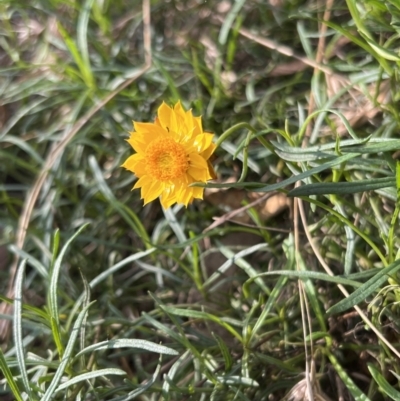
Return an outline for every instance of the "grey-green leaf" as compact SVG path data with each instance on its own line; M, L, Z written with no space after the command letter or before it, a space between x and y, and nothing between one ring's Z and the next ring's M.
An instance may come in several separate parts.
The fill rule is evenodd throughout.
M81 381L88 380L90 380L97 377L111 375L126 375L126 372L120 369L114 368L108 368L106 369L102 369L78 375L67 381L61 384L55 391L56 392L63 390Z
M134 348L156 353L170 355L178 355L179 353L175 350L171 348L158 344L146 340L138 339L115 339L113 340L105 341L94 344L87 347L79 352L76 356L77 357L85 353L107 349L126 348Z
M307 178L311 176L320 172L338 165L354 158L358 156L358 153L350 153L343 156L340 156L335 159L329 161L311 169L291 177L276 184L264 186L265 187L253 189L256 192L268 192L279 189L283 188L288 185Z
M390 187L395 187L395 177L383 177L385 178L380 178L368 180L362 180L353 182L321 183L316 183L300 186L290 191L287 196L292 197L316 195L335 194L341 195L346 194L351 194L368 191Z
M376 367L371 364L368 364L368 368L372 376L383 392L392 399L396 401L400 400L400 392L399 392L392 387L389 383L383 376Z
M327 310L327 314L333 314L337 313L342 312L358 304L364 300L378 289L383 284L388 280L388 276L397 272L400 268L400 260L398 260L393 263L385 268L384 268L360 287L356 290L348 297L342 300Z

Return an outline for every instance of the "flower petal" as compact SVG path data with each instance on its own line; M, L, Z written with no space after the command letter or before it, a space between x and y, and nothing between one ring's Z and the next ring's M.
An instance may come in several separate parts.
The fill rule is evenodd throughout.
M164 184L158 181L153 180L152 184L148 187L143 187L141 191L142 199L144 199L144 205L145 205L150 202L157 198L161 195L165 188Z
M147 175L146 175L142 177L137 181L132 189L136 189L151 185L152 181L150 177Z
M204 151L199 154L207 161L214 152L216 148L216 145L213 143L211 143Z
M135 173L135 169L137 165L141 158L140 159L140 155L136 154L129 156L127 160L120 166L123 167L126 169Z
M207 163L205 159L203 157L196 153L192 153L189 155L190 165L192 167L193 167L201 169L207 169Z
M193 117L194 126L193 135L196 136L202 133L203 133L202 126L202 124L201 117Z
M127 141L137 153L128 157L122 166L136 175L138 179L133 189L141 189L141 197L146 204L159 197L163 207L168 208L177 202L187 206L195 199L203 199L204 189L199 187L189 187L191 183L198 181L203 182L215 177L215 173L209 159L217 146L212 142L213 134L203 132L202 125L200 117L194 117L191 110L185 111L180 101L171 107L163 102L160 106L154 123L148 123L134 122L134 130Z
M202 199L203 199L204 188L200 187L192 187L193 192L192 194L193 198Z
M209 177L208 179L216 179L217 177L217 175L210 161L208 160L207 162Z
M170 126L170 118L172 111L170 107L164 102L162 102L162 103L158 109L157 114L160 125L165 129Z
M212 144L213 134L205 133L204 133L196 136L195 142L197 146L198 151L201 152L202 152L209 148Z
M209 174L208 169L199 169L194 167L190 167L188 170L188 174L192 177L193 177L195 181L197 181L206 182L209 178Z
M183 191L180 193L179 202L180 203L184 204L187 207L190 202L193 198L193 189L190 187L181 190Z
M167 209L175 203L179 202L177 201L175 193L173 189L172 190L166 191L164 191L160 198L161 203L164 209Z
M176 116L173 109L171 109L164 101L159 108L158 111L158 119L160 124L166 131L171 132L177 132L177 127Z

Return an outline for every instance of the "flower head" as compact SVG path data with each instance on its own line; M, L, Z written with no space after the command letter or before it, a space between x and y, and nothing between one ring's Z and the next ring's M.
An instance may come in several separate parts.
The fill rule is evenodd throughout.
M185 111L179 101L171 108L163 102L158 111L158 115L154 123L146 123L134 122L134 131L130 133L130 137L127 141L136 152L128 158L122 166L136 175L138 180L132 189L141 188L141 197L146 204L159 197L163 207L167 208L176 203L180 203L186 206L192 202L195 198L202 199L204 190L200 187L189 187L192 182L206 182L211 179L215 178L215 173L209 159L217 146L212 142L213 134L203 132L201 118L193 116L191 110Z

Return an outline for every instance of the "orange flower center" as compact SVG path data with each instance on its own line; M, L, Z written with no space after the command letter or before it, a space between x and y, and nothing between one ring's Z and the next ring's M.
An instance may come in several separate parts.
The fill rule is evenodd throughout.
M166 182L167 181L183 176L189 167L189 159L184 147L170 138L161 138L150 143L146 150L146 156L145 160L146 164L146 172L155 179Z

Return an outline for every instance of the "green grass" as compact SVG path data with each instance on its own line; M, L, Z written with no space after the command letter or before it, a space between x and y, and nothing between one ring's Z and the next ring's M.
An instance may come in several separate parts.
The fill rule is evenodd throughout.
M398 400L400 391L399 344L399 208L400 168L397 159L400 147L399 70L400 7L396 1L262 1L119 1L3 0L0 4L0 300L0 398L6 400L308 400L311 393L317 400ZM219 179L206 185L205 200L163 211L158 200L144 207L138 191L131 191L136 177L120 167L131 151L125 141L134 121L152 122L162 101L172 104L179 100L197 116L202 114L204 130L215 133L217 148L213 162ZM267 195L280 195L286 205L276 214L266 217Z

